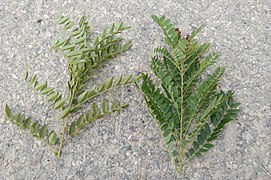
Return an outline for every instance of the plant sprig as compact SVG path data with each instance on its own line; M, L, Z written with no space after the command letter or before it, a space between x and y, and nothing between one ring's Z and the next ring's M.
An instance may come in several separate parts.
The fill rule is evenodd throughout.
M86 18L83 16L80 20L78 25L65 16L61 16L58 20L59 24L64 26L63 28L66 33L65 38L59 38L54 41L53 48L62 52L64 57L67 59L67 64L69 79L67 83L68 95L67 99L57 90L53 87L49 87L48 82L39 82L36 74L29 76L28 68L27 66L24 78L36 91L45 96L51 110L57 113L56 117L62 125L61 130L61 134L58 134L54 131L49 131L47 125L42 125L37 121L32 121L31 118L25 118L25 115L20 113L13 115L8 105L5 106L5 115L12 123L24 130L28 130L31 135L36 138L49 145L52 149L55 156L59 157L63 148L65 142L79 133L85 127L96 120L104 117L116 111L120 111L125 108L129 104L121 104L117 99L111 103L105 99L101 102L101 106L99 107L100 102L90 101L95 97L116 88L129 85L134 83L143 77L142 75L134 76L131 74L125 76L121 74L115 81L113 76L90 89L86 89L86 85L92 77L92 74L95 73L95 69L99 68L101 63L114 57L128 50L132 46L130 41L123 43L123 38L117 36L131 27L124 26L122 21L117 26L113 22L109 30L104 29L100 35L93 38ZM75 120L70 119L71 114L75 114L80 109L84 103L89 101L92 103L90 111L80 116Z
M163 30L166 43L171 47L169 48L159 47L154 50L155 54L151 60L151 68L154 73L160 80L161 88L157 87L153 82L152 78L147 74L144 75L141 88L149 111L155 119L172 160L178 174L182 176L183 165L192 159L210 150L213 146L212 141L216 139L225 125L236 118L239 111L238 106L241 104L234 100L232 91L218 91L218 83L225 70L223 67L218 67L214 72L204 79L201 75L207 68L215 63L219 57L217 53L212 52L204 56L210 46L209 43L200 44L194 37L202 30L204 26L202 26L185 37L182 36L182 32L177 28L164 16L159 17L154 15L152 18Z

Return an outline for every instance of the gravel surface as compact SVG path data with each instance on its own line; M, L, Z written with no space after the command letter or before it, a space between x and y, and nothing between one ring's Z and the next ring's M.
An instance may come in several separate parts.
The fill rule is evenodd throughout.
M191 1L141 0L127 1L123 0L111 1L105 0L55 1L0 0L0 68L0 96L1 110L7 101L15 112L24 112L39 120L51 122L55 121L50 114L46 105L41 102L42 98L38 95L22 80L25 64L29 64L31 72L38 73L40 80L48 80L50 85L58 87L63 92L66 78L65 60L57 53L50 49L52 41L57 34L58 28L55 22L56 16L61 13L77 20L84 14L95 30L99 30L103 27L107 27L113 22L123 21L133 28L123 35L134 42L131 50L118 57L105 66L99 73L102 79L122 72L129 73L148 72L150 58L153 48L164 44L161 30L152 22L150 15L155 14L159 15L164 14L171 18L184 32L188 32L202 24L208 24L199 37L201 41L208 41L212 43L212 49L221 52L219 64L227 67L221 86L225 89L231 89L236 91L236 99L242 103L242 111L236 121L229 124L212 150L204 156L192 161L189 167L185 167L182 179L271 179L271 130L271 60L270 56L271 48L271 0L265 0L195 0ZM135 87L127 87L107 95L111 100L115 95L124 102L128 102L130 106L122 112L113 114L104 120L93 124L64 148L62 158L56 159L50 150L5 121L2 113L0 120L0 180L11 179L84 179L88 180L97 179L178 179L166 151L152 117L147 113L142 96Z

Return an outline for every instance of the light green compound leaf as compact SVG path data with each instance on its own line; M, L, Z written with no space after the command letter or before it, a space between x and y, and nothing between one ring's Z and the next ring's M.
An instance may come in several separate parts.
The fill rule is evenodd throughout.
M11 118L11 111L8 105L6 103L5 110L5 115L9 118Z
M132 42L130 41L126 42L122 47L122 51L126 51L131 48L132 44Z
M48 130L46 126L42 126L42 127L39 131L39 136L42 140L43 139L47 136Z
M76 122L72 122L71 126L70 124L69 132L69 136L72 136L76 129Z
M55 151L54 154L55 157L60 157L60 153L57 151Z
M48 137L48 143L51 145L55 145L57 141L57 135L55 131L51 131Z
M16 117L16 123L18 126L22 126L22 124L25 119L25 115L24 114L20 114L18 117L17 119Z
M44 83L36 85L34 89L37 90L43 90L46 86L47 88L47 82L44 82Z
M86 100L88 96L88 91L87 91L83 92L83 93L79 95L77 99L78 103L80 103Z
M122 84L125 85L127 84L132 77L132 74L129 74L125 79Z
M26 65L25 70L24 80L27 80L28 76L28 65Z
M116 87L119 86L122 80L122 73L115 82L114 86Z
M39 123L38 122L34 122L30 127L29 131L30 129L30 134L34 134L37 130L39 126Z
M47 88L44 88L41 92L42 95L52 93L54 89L55 88L49 87L45 87Z
M67 57L72 57L77 56L83 53L79 50L74 50L76 51L72 51L66 54Z
M107 100L105 98L102 103L102 109L104 114L108 113L109 109L109 104Z
M50 101L52 101L56 100L57 96L58 98L59 93L57 92L53 92L53 93L49 95L47 100Z
M92 110L94 114L94 116L96 116L100 114L100 110L97 104L95 103L93 103L92 106Z
M74 25L74 23L70 21L71 22L66 23L65 27L64 25L64 30L67 30L73 27Z
M34 74L29 81L32 85L33 84L36 82L37 76L38 75Z
M59 117L61 119L63 119L67 117L70 113L71 108L69 107L65 109L61 112L61 113Z
M104 87L104 84L100 84L97 89L97 91L99 94L102 90L103 92Z
M82 115L77 119L76 124L79 129L83 128L85 124L85 120L84 115Z
M110 28L109 32L111 35L114 31L115 25L113 22Z
M63 16L59 18L58 21L59 24L63 24L68 21L68 18Z
M111 88L113 84L113 79L115 78L111 77L107 79L105 85L106 83L106 89L110 89Z
M55 103L54 109L58 109L64 106L66 101L64 100L66 99L62 99L58 101Z
M119 106L119 101L118 100L114 100L111 106L111 110L113 111L117 109Z
M106 29L104 29L101 36L101 39L104 39L106 36Z
M76 46L74 45L66 45L62 47L63 52L64 51L69 50L73 51Z
M123 22L120 22L120 23L117 28L117 32L118 31L122 30L123 26Z
M93 113L94 112L89 112L85 114L85 118L87 122L91 122L92 121Z
M82 44L80 43L84 42L85 38L81 37L80 36L77 40L76 38L75 44Z
M143 74L139 74L141 75L135 77L130 80L130 83L135 83L141 79L142 79L144 75Z
M71 95L68 107L67 101L59 92L55 92L54 88L48 86L47 82L38 83L36 74L30 77L28 73L28 65L26 68L24 78L29 84L33 85L35 90L39 91L43 95L45 95L50 104L50 108L54 110L61 109L61 113L57 116L61 119L67 118L71 113L81 108L80 104L90 99L94 96L110 89L114 86L126 85L131 83L130 80L138 81L129 76L123 81L122 74L115 82L113 77L108 78L105 82L94 88L85 92L82 91L86 86L87 82L94 72L94 69L98 67L103 62L127 50L131 47L131 42L122 43L124 38L118 36L118 34L131 27L124 26L122 21L117 26L113 23L109 29L104 29L100 38L96 37L95 41L91 36L90 29L85 17L81 17L79 25L76 25L65 16L61 16L57 21L58 23L63 25L64 27L63 36L55 40L52 47L62 52L68 63L67 66L69 74L68 89L69 94ZM31 135L36 138L45 140L52 149L59 139L56 132L48 130L47 126L43 126L37 121L32 121L30 117L25 119L24 114L12 115L7 104L4 110L5 115L9 118L11 122L24 130L28 129ZM109 108L109 104L107 100L103 100L100 107L95 103L92 104L92 111L87 113L80 117L68 127L63 127L64 130L68 129L69 136L75 135L80 128L103 116L112 112ZM112 105L113 110L121 110L127 104L119 105L119 101L115 101ZM54 151L55 156L59 157L61 153L62 147ZM67 131L63 133L65 139ZM76 103L76 97L78 98Z
M23 129L28 129L31 123L31 119L29 116L24 122L22 126Z

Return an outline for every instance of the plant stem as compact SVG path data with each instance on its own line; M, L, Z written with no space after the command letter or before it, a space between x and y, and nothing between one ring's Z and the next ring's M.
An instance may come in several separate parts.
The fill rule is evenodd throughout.
M58 153L58 157L60 156L63 145L65 141L65 135L68 122L68 118L66 118L63 126L62 127L62 132L59 148ZM69 98L69 106L67 107L72 108L72 102L74 98L75 92L77 87L77 83L76 83L72 90L72 92L69 97L68 100Z
M66 119L63 126L62 127L62 132L61 139L58 152L58 158L60 156L63 144L64 144L65 140L64 137L65 139L66 125L67 127L68 118L66 118Z
M183 73L184 66L183 68L184 62L181 62L181 70L180 74L181 78L181 88L180 92L181 100L180 99L181 103L181 107L180 122L180 172L180 176L182 175L183 165L183 152L184 154L183 147L183 121L184 111L184 107L183 109L184 105L183 103L184 99L183 97L184 95L184 87L183 89L184 83L184 71Z

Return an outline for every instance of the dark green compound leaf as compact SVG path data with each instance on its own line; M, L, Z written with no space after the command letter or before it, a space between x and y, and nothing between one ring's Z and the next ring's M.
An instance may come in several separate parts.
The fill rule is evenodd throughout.
M202 145L204 141L204 140L203 136L199 135L197 137L197 143L200 145Z
M189 153L191 157L195 152L195 151L192 147L190 150L189 148Z
M163 31L165 40L172 49L160 48L156 48L154 57L152 57L151 68L160 81L153 83L147 75L143 77L143 82L141 88L149 111L155 119L161 131L169 153L175 163L175 167L181 176L182 166L185 161L200 155L213 147L209 140L216 139L218 134L226 124L236 118L238 112L238 108L239 103L233 101L231 97L231 93L219 93L217 90L219 81L224 72L223 66L218 68L210 75L201 77L201 75L206 69L217 61L218 54L213 52L207 54L209 43L200 44L194 37L202 28L202 26L198 29L192 32L191 36L183 37L179 29L174 26L169 19L164 16L154 16L151 18L160 26ZM187 159L181 157L185 155ZM231 108L226 107L233 105ZM206 53L205 57L202 53ZM178 143L174 144L175 140ZM226 103L226 106L222 105Z
M204 147L208 149L212 148L213 146L214 148L214 145L207 143L209 144L204 144Z
M203 153L208 151L208 149L203 148L199 150L201 151L199 152L202 152Z
M195 141L193 143L194 150L195 148L196 150L199 149L200 145Z

